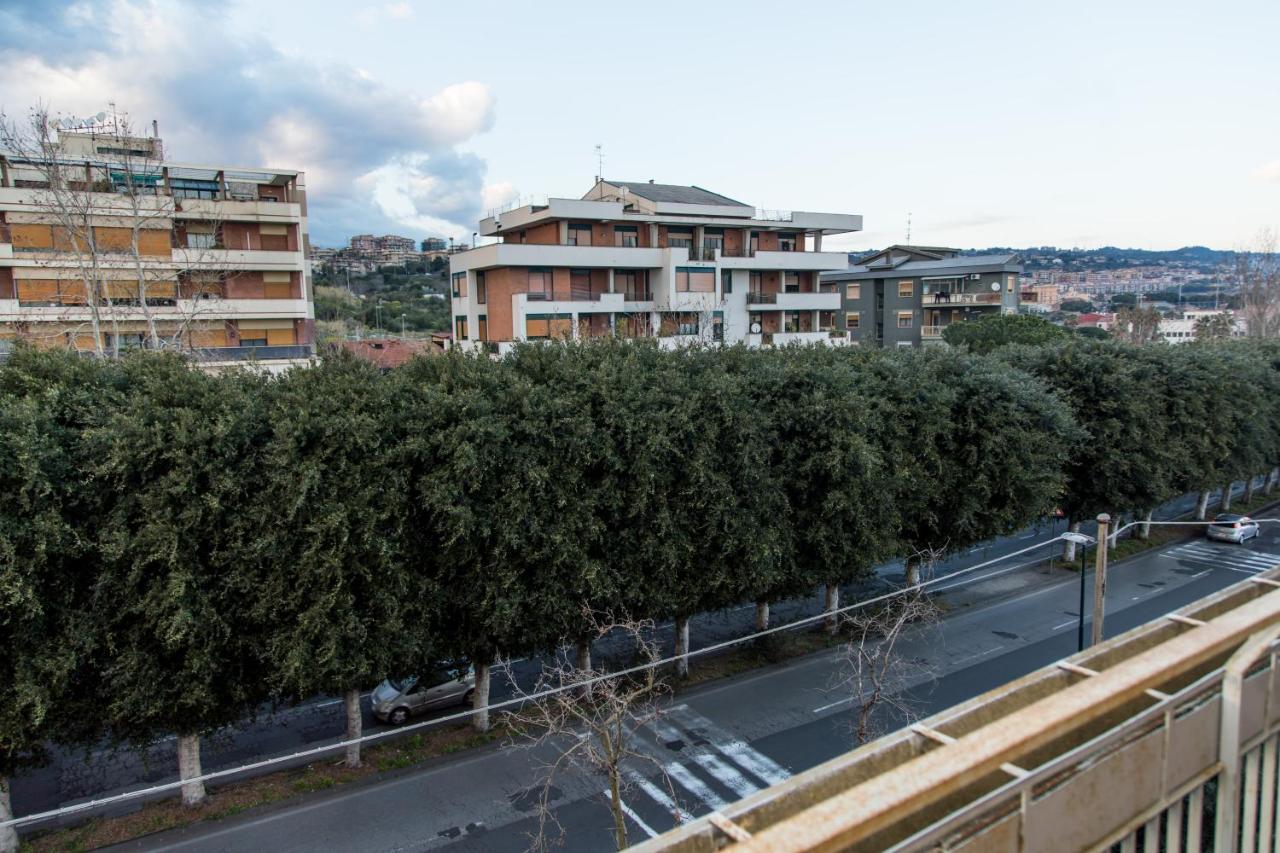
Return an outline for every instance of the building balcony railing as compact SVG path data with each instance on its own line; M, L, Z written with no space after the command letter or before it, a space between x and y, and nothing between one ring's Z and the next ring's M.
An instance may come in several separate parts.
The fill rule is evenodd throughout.
M768 293L764 292L752 292L748 294L747 302L750 304L776 304L778 299L778 294L773 292Z
M941 338L943 331L946 327L945 325L925 325L921 327L921 334L922 338Z
M688 248L690 261L715 262L717 249L709 247L700 247L692 246Z
M308 359L314 355L314 348L310 345L296 345L236 346L206 348L194 350L193 355L198 361L258 361L291 359Z
M926 305L1001 305L1001 293L958 293L940 292L922 295L922 303Z

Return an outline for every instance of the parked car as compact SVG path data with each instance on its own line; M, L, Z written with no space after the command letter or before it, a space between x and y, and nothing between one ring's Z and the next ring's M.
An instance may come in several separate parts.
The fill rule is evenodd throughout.
M1218 514L1206 529L1206 536L1212 540L1242 543L1259 535L1259 526L1257 522L1243 515L1229 514Z
M401 679L385 679L371 694L372 712L378 719L396 725L404 724L412 716L432 710L469 702L474 694L475 675L472 667L465 663L450 663L441 666L424 676L411 676Z

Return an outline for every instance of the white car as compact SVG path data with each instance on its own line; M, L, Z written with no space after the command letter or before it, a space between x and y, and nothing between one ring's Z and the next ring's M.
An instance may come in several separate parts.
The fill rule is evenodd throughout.
M1207 538L1217 541L1242 543L1259 535L1259 526L1257 522L1245 516L1233 514L1218 514L1206 529Z
M413 676L401 679L386 679L371 694L372 713L380 720L396 725L403 725L411 717L428 711L459 704L470 702L474 693L475 675L472 667L465 664L446 664L422 677Z

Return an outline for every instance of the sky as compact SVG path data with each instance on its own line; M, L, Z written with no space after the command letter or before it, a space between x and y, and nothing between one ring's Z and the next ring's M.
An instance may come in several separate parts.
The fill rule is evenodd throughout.
M603 149L605 178L699 185L765 209L861 213L865 231L827 240L823 247L857 250L906 241L935 245L1177 248L1186 244L1230 248L1247 244L1262 227L1280 227L1280 6L1278 0L1018 2L720 2L576 3L291 0L215 3L204 0L0 0L0 107L12 120L39 103L62 115L89 116L113 104L141 126L157 120L170 160L305 169L313 243L339 246L349 234L367 232L468 239L488 209L525 197L584 195L597 175L596 145Z

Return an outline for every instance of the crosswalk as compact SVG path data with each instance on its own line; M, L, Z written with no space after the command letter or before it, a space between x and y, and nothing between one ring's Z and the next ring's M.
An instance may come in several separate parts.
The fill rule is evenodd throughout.
M627 815L648 835L655 834L654 825L663 829L707 813L723 809L733 802L789 778L792 772L739 738L683 704L663 710L662 716L639 733L655 760L649 766L639 763L626 771L627 787L623 797Z
M1180 545L1163 552L1164 555L1195 567L1212 568L1222 568L1241 573L1254 574L1280 565L1280 555L1251 550L1237 545L1211 543L1205 539Z

